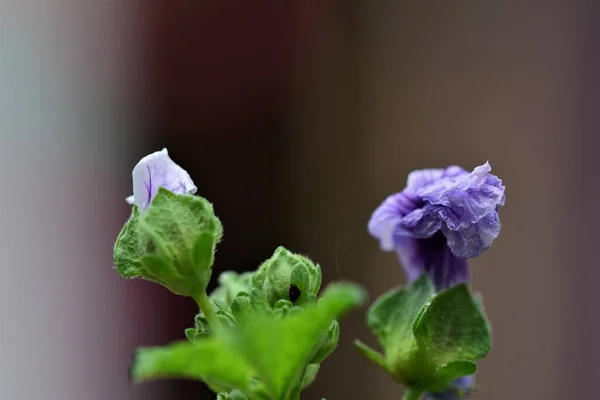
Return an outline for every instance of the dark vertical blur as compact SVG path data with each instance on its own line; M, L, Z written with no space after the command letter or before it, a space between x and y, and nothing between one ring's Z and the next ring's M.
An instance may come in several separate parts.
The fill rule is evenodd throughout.
M150 2L146 20L147 34L144 44L146 67L144 71L148 135L152 137L141 154L166 145L174 158L190 172L201 194L212 201L225 229L225 238L219 247L214 277L226 268L241 271L255 269L280 244L288 244L290 238L289 217L287 210L290 188L288 181L289 142L291 133L290 119L294 105L293 91L298 65L313 45L315 24L321 24L322 9L317 1L234 3L184 1ZM164 313L172 319L161 326L169 327L172 339L181 337L183 328L191 324L195 309L189 301L172 296L161 305L165 309L179 310L175 313ZM175 399L197 398L203 391L207 399L213 396L203 385L179 382L171 384Z
M565 374L564 385L562 392L566 397L577 398L593 397L597 395L597 383L600 378L600 345L598 341L600 334L600 314L598 310L597 289L600 278L600 268L598 268L598 227L600 223L600 214L597 209L600 199L600 180L598 176L598 150L600 146L600 115L598 111L600 103L600 27L598 23L600 16L600 4L596 2L587 2L580 10L579 31L577 48L579 53L575 63L577 82L576 120L569 138L574 142L577 150L575 162L577 173L573 178L574 182L569 188L574 187L570 195L570 204L565 212L574 214L567 230L563 230L571 258L562 266L568 278L561 290L568 318L562 328L564 344L568 346L568 356L564 362L562 370Z

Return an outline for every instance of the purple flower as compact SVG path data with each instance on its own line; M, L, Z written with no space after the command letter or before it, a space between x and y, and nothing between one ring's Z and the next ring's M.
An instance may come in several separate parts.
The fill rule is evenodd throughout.
M464 376L466 377L459 378L453 381L453 389L448 390L443 392L435 393L426 393L424 397L425 400L458 400L467 398L473 390L474 380L474 376Z
M467 259L477 256L490 246L499 233L500 225L497 208L505 202L504 187L500 179L489 173L492 167L487 163L476 168L470 173L457 166L453 166L443 169L428 169L416 171L409 174L406 188L402 192L389 196L373 213L368 226L370 234L380 241L380 247L385 251L395 251L406 271L410 282L425 272L432 278L438 291L469 280L469 271Z
M136 204L142 212L147 209L157 192L160 186L176 194L194 194L197 190L197 188L186 171L170 159L166 147L160 151L151 154L141 159L138 164L134 167L132 174L133 180L133 195L126 199L129 204Z

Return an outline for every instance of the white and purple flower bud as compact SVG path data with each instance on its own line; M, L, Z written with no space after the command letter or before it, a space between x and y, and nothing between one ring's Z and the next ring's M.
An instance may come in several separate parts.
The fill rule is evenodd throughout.
M152 200L156 195L160 186L176 194L195 194L197 189L188 173L181 167L171 160L169 156L166 147L160 151L153 153L142 158L134 168L132 173L133 183L133 195L126 199L129 204L136 204L142 212L148 208Z

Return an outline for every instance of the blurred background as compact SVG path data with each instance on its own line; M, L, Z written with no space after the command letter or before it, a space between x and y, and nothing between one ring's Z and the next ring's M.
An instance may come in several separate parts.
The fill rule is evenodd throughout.
M494 349L480 365L478 399L595 399L600 372L600 321L596 291L600 275L597 258L598 197L597 159L600 91L600 3L590 1L280 1L137 0L132 2L79 0L3 0L1 31L0 255L0 398L8 400L178 400L215 398L201 383L172 381L133 386L127 380L127 369L136 346L162 344L183 338L183 330L193 324L195 303L147 282L122 280L112 268L112 245L130 211L123 198L131 193L131 170L142 156L167 146L173 159L190 172L201 194L213 202L226 230L214 271L253 269L281 244L322 264L325 280L348 279L365 284L373 298L405 280L393 254L380 252L365 230L370 213L388 194L401 190L411 169L459 164L468 170L488 160L507 186L507 205L500 210L504 230L492 248L473 262L473 288L482 291L494 329ZM350 342L356 337L375 344L364 326L364 307L343 321L340 346L322 366L318 379L303 397L335 399L400 399L402 389L355 350Z

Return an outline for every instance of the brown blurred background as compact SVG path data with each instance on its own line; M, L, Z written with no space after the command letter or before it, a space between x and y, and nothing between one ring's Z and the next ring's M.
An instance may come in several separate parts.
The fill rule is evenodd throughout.
M214 272L253 269L280 244L322 263L326 282L341 278L364 283L373 298L405 279L393 255L381 252L365 230L371 211L389 194L403 188L409 170L458 164L469 169L488 161L507 186L507 205L500 210L504 229L493 247L474 262L473 287L483 292L494 330L494 349L480 365L478 399L596 399L600 370L600 320L595 292L600 276L595 249L599 216L594 205L600 193L595 169L600 81L600 4L592 1L279 1L231 2L188 0L120 2L83 0L7 1L2 4L1 49L1 160L0 399L15 400L62 399L95 400L215 398L203 385L190 382L162 382L133 387L127 381L127 367L135 346L164 344L183 337L183 330L194 322L195 304L147 282L121 280L112 269L112 245L130 210L123 200L131 192L131 169L142 156L166 146L174 160L189 171L202 194L213 202L226 230L219 252ZM341 342L304 398L351 399L392 399L401 397L401 389L354 350L350 342L356 337L375 343L363 324L365 308L343 320Z

